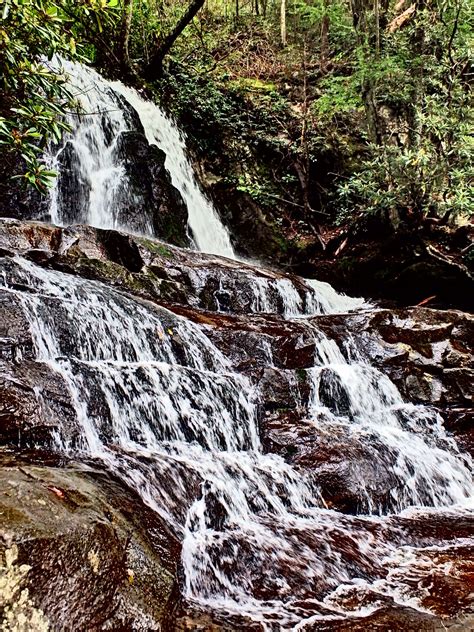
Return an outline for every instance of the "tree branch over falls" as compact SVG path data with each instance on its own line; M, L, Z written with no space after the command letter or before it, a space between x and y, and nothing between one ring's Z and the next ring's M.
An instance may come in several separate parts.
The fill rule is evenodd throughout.
M166 37L159 42L155 50L152 54L148 66L145 68L144 75L146 79L151 80L159 79L162 75L164 58L168 54L175 42L186 27L193 19L204 4L206 0L193 0L190 4L188 8L172 30Z

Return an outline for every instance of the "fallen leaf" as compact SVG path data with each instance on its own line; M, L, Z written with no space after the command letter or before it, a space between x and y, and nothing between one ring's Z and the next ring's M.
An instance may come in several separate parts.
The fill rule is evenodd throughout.
M436 295L434 295L427 298L426 298L417 304L416 307L422 306L426 304L436 298Z
M63 491L60 489L54 486L48 486L48 489L58 496L60 498L64 498L65 495Z

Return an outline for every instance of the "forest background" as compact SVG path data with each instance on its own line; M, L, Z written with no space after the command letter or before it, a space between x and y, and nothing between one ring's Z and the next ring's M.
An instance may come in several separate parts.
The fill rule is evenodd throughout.
M58 138L67 127L62 114L75 106L61 70L49 63L55 54L93 64L107 75L133 84L166 107L185 132L203 186L223 210L225 220L248 245L249 252L303 272L312 260L344 256L355 242L382 243L395 235L412 250L415 238L434 247L438 257L456 259L456 265L472 267L474 256L469 227L474 210L472 179L472 109L470 100L472 25L472 4L467 0L251 0L130 0L34 1L6 0L1 4L0 61L2 96L0 102L0 144L22 167L15 176L44 192L54 175L41 163L41 148L52 138ZM341 265L347 267L358 254L353 252Z

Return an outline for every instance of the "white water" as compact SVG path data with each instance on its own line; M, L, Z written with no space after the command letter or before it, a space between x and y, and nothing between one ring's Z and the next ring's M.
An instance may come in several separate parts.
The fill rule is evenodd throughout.
M63 141L59 149L52 149L49 158L50 166L59 172L59 177L51 191L50 211L52 223L59 225L71 223L86 223L99 228L128 229L127 225L119 221L118 214L124 193L121 184L126 172L117 156L117 144L121 133L133 129L132 115L126 111L109 84L94 71L79 64L62 61L63 69L74 78L71 82L71 91L78 104L77 113L72 112L66 119L72 131L64 135ZM73 148L74 154L72 168L75 172L79 185L71 200L61 198L60 187L62 172L59 162L67 144ZM143 234L150 231L150 224L144 219L141 227Z
M149 208L142 208L140 200L130 199L127 176L118 148L120 136L124 132L137 129L138 116L148 142L157 146L166 153L165 166L187 206L189 231L196 248L203 252L236 259L228 231L222 223L214 207L201 191L186 152L185 140L176 125L158 105L141 97L137 91L118 82L109 82L92 69L79 64L63 61L65 71L70 75L71 89L81 106L79 113L68 116L71 132L65 135L62 145L49 156L50 166L62 173L60 160L66 144L74 148L73 165L78 181L73 195L64 197L61 193L61 174L51 193L50 209L52 222L58 225L85 223L101 228L112 228L152 235L152 222ZM330 285L313 280L302 281L306 286L303 292L299 292L290 278L275 278L269 273L252 277L253 302L249 307L253 312L281 313L288 317L326 313L339 313L360 308L366 303L361 299L347 297L334 291ZM122 211L138 205L131 224ZM235 287L226 286L223 279L223 291L235 291Z
M192 166L187 156L185 141L176 124L154 103L141 97L137 91L117 81L110 84L115 91L123 96L130 105L135 109L139 116L149 143L158 145L166 154L166 160L165 165L171 176L173 185L177 188L185 202L188 210L188 223L192 238L199 250L203 252L231 258L235 258L228 231L223 225L214 207L205 197L196 181Z
M383 564L397 568L403 556L415 554L394 522L397 513L420 511L462 515L472 504L471 463L445 434L438 416L427 409L404 403L392 382L356 355L349 362L337 346L308 322L308 332L315 340L314 367L308 370L312 393L303 430L319 439L346 446L346 461L354 464L350 477L359 499L360 516L347 516L328 509L320 492L318 475L292 467L276 455L264 454L259 435L258 392L248 378L234 371L231 363L210 339L209 331L167 311L127 297L103 285L40 268L20 258L4 271L5 286L21 301L33 335L38 359L48 364L64 378L75 404L78 432L74 436L60 431L55 439L58 451L97 458L140 493L143 499L168 521L182 541L186 597L196 603L263 622L267 630L294 630L308 622L367 614L367 608L347 605L340 595L361 587L415 606L419 595L399 568L400 577L384 579ZM92 70L70 67L87 113L102 111L105 121L93 116L72 120L74 129L68 139L75 147L79 160L75 166L86 191L77 220L106 228L126 228L113 213L123 192L124 171L116 159L115 144L121 131L132 129L132 120L117 97L118 93L136 108L149 141L165 149L170 176L188 204L190 230L198 249L234 258L228 234L197 186L178 128L157 108L121 84L106 82ZM295 283L290 279L264 272L258 274L243 265L241 273L249 290L248 313L280 313L289 319L311 314L342 312L362 306L362 301L338 295L329 285L315 281ZM68 209L58 206L57 190L52 195L51 215L55 223L69 222ZM221 276L219 293L235 293L242 285L232 274ZM208 273L195 270L194 286L207 283ZM378 478L388 482L388 497L380 498ZM18 281L28 292L13 288ZM368 463L364 462L364 448L369 452ZM146 219L142 232L150 230Z
M57 450L98 459L139 492L144 500L171 524L183 542L182 562L185 573L185 596L193 602L263 622L268 630L289 630L310 615L325 618L348 614L338 597L341 587L357 587L360 576L371 589L389 595L399 591L403 576L395 586L381 581L380 561L395 559L403 537L381 513L398 512L414 505L461 510L471 502L472 484L468 460L459 454L454 443L447 438L437 416L426 409L403 403L391 380L361 361L347 363L337 345L308 323L316 344L313 369L308 370L313 390L306 423L320 436L327 432L333 440L342 434L349 448L359 442L369 447L379 472L390 472L390 494L383 505L364 477L365 471L352 473L363 492L361 504L373 516L350 517L327 509L319 491L318 478L285 463L280 457L263 453L258 430L258 393L247 378L234 372L229 361L210 340L206 330L164 309L129 298L101 284L41 268L19 258L4 266L3 278L6 289L21 300L33 336L38 359L48 364L63 377L73 398L79 433L73 436L61 431L56 438ZM334 411L321 402L321 372L331 372L326 391L341 387L347 395L348 411ZM311 605L302 608L298 604L309 596ZM340 395L331 400L337 408Z
M72 131L64 136L63 143L70 143L76 152L74 165L85 191L79 192L81 215L76 220L101 228L128 229L127 221L119 221L117 214L127 195L126 174L116 147L121 133L138 129L132 111L137 113L149 143L156 145L166 153L165 166L187 206L189 231L197 248L204 252L235 258L228 231L224 227L211 203L206 199L195 179L192 167L186 153L185 142L175 123L155 104L142 98L136 90L127 87L120 82L109 82L92 69L79 64L63 61L64 70L70 75L71 89L82 109L67 118ZM51 216L53 223L60 225L72 220L67 203L58 203L58 185L52 190L51 203ZM150 209L140 208L144 219L139 232L151 235ZM51 166L60 170L58 160L63 148L50 157ZM128 103L133 109L124 108L124 103Z

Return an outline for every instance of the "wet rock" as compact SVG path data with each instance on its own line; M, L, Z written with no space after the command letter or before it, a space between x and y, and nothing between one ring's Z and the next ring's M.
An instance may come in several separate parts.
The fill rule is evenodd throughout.
M64 224L83 223L87 223L89 198L91 191L91 185L83 177L80 170L77 167L79 160L75 146L68 140L58 154L58 171L56 187L57 195L57 204L62 210Z
M340 378L332 369L324 368L321 372L320 376L318 393L321 404L326 407L337 416L350 416L350 404L349 397L342 384Z
M427 632L441 632L445 631L460 632L466 632L472 629L473 618L469 616L461 616L454 619L444 619L416 609L393 604L380 607L379 604L374 613L367 616L353 616L348 619L331 622L311 622L305 623L299 628L304 632ZM374 597L381 598L377 593Z
M264 628L263 624L254 621L249 617L225 614L209 610L207 611L195 605L189 604L181 600L177 605L172 627L164 629L164 632L194 632L198 631L203 632L264 632Z
M0 222L0 247L4 253L4 256L10 254L25 254L32 250L42 250L51 254L55 253L61 246L63 238L63 229L47 224L39 222L22 222L18 220L7 219Z
M0 500L0 524L1 528L0 551L4 571L7 557L7 573L19 580L7 606L19 610L21 590L26 591L32 607L43 616L51 630L82 630L159 630L175 584L179 545L158 517L134 493L100 471L75 465L58 468L33 463L7 454L1 458L0 476L2 493Z
M113 231L106 231L86 226L78 226L62 229L34 222L23 225L18 222L8 220L0 223L0 247L8 257L16 252L38 264L87 278L98 280L127 290L131 293L145 298L172 301L187 302L185 288L166 274L157 277L156 271L144 265L142 258L143 249L139 247L139 242L126 235ZM17 284L13 275L6 280L13 288ZM149 243L161 246L160 242L149 241Z
M19 222L5 220L0 223L0 249L5 255L17 253L42 265L119 285L124 285L129 292L153 299L177 302L194 307L222 312L227 311L236 314L245 314L253 310L282 314L284 310L282 294L290 284L303 306L308 289L300 279L273 270L262 270L250 265L176 247L158 240L121 234L116 231L106 231L88 226L75 226L62 229L37 222ZM297 348L303 353L305 345L295 341ZM290 349L285 352L290 358L294 355ZM308 345L307 353L311 354L312 350Z
M449 407L443 410L443 416L445 421L445 425L448 431L452 432L462 449L474 456L474 410L471 406L470 408Z
M416 374L409 374L405 380L406 393L411 401L424 402L429 402L435 404L440 404L445 393L445 390L439 380L430 375L421 374L417 376Z
M9 361L18 362L24 359L32 359L34 355L33 343L28 323L25 317L21 303L19 299L10 293L0 289L0 359Z
M126 175L116 195L118 200L116 216L117 222L128 227L133 231L145 234L147 221L151 224L154 234L167 242L183 246L190 244L187 235L187 209L179 193L173 186L169 175L164 166L166 156L163 151L154 145L150 145L142 133L133 131L120 133L115 149L118 159L122 165Z
M8 444L23 447L38 445L48 446L52 444L54 434L64 429L68 434L72 446L76 444L79 438L74 405L67 386L61 376L44 363L24 360L21 364L0 362L0 444Z
M474 327L474 317L466 313L452 310L444 311L422 308L383 310L356 314L315 317L314 321L330 337L335 339L342 347L347 331L351 331L351 344L391 378L406 398L419 403L435 405L439 407L472 405L472 378Z
M265 411L285 411L308 404L309 392L310 388L304 371L298 372L273 368L265 368L256 379L264 404Z
M393 492L400 486L391 469L396 461L396 454L390 454L376 437L357 436L348 432L347 427L334 425L327 427L322 423L301 419L301 412L282 415L280 410L274 414L266 416L263 423L264 446L270 451L278 453L294 465L307 471L318 485L325 503L331 508L352 514L364 513L378 509L383 510L393 506Z
M43 196L31 187L22 186L21 181L13 177L25 174L26 167L20 158L12 153L3 149L0 155L0 217L5 217L21 219L37 219L45 218L48 213L47 202Z
M103 247L106 258L112 262L121 265L130 272L140 272L144 264L139 251L137 244L132 240L130 236L124 235L116 231L100 230L96 232L98 243Z

